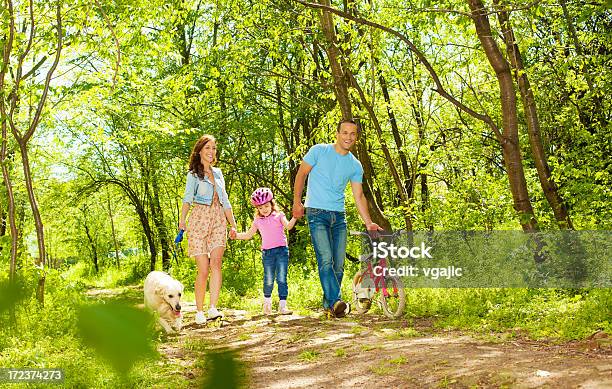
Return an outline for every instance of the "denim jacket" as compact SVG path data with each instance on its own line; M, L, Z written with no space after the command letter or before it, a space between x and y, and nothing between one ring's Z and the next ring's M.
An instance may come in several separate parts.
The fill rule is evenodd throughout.
M183 198L183 203L194 203L206 205L210 205L212 202L214 193L212 183L207 176L202 180L195 174L188 171L185 192ZM212 167L212 170L215 182L215 189L219 197L220 202L224 209L231 209L231 207L225 187L225 183L223 175L219 168Z

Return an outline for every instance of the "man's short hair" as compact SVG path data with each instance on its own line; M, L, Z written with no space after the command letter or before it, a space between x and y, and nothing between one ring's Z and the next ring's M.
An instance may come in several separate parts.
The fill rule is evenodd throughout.
M361 132L361 127L358 119L344 119L340 121L337 126L337 132L339 132L342 124L347 123L349 123L355 125L357 129L357 134L359 135Z

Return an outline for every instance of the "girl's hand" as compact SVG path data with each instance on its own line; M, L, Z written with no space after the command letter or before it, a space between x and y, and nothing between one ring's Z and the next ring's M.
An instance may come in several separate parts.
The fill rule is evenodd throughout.
M184 221L179 221L179 229L182 230L186 230L186 222Z
M230 239L236 239L237 235L237 231L235 227L232 227L230 230L229 235Z
M287 230L291 230L295 225L297 221L298 220L294 217L292 217L291 220L288 221L285 227L286 227Z

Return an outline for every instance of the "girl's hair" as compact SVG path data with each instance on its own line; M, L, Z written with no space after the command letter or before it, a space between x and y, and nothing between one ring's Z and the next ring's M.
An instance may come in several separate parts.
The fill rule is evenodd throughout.
M196 174L200 179L204 179L205 174L204 171L204 167L201 162L200 152L205 145L211 141L217 141L212 135L207 134L200 137L193 147L190 157L189 164L189 171ZM217 161L216 154L211 165L212 167Z
M280 212L280 210L276 203L274 199L273 198L270 202L272 206L272 210L270 214L271 215L275 212ZM254 218L263 218L264 216L260 214L260 213L256 206L255 209ZM266 205L264 204L263 204L261 205Z

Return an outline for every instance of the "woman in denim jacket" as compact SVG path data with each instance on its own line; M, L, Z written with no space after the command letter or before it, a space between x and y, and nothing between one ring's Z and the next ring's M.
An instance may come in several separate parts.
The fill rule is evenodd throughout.
M231 224L230 237L234 238L236 234L236 224L225 187L225 183L221 169L212 166L216 163L216 139L210 135L203 135L195 144L190 157L189 168L179 224L179 228L187 231L188 241L188 255L195 258L198 271L195 282L195 295L197 312L195 318L196 324L203 324L206 320L203 309L206 291L206 285L210 268L210 304L208 312L208 320L223 316L216 308L222 281L221 265L227 239L226 235L227 223ZM186 225L186 218L190 208L189 226Z

